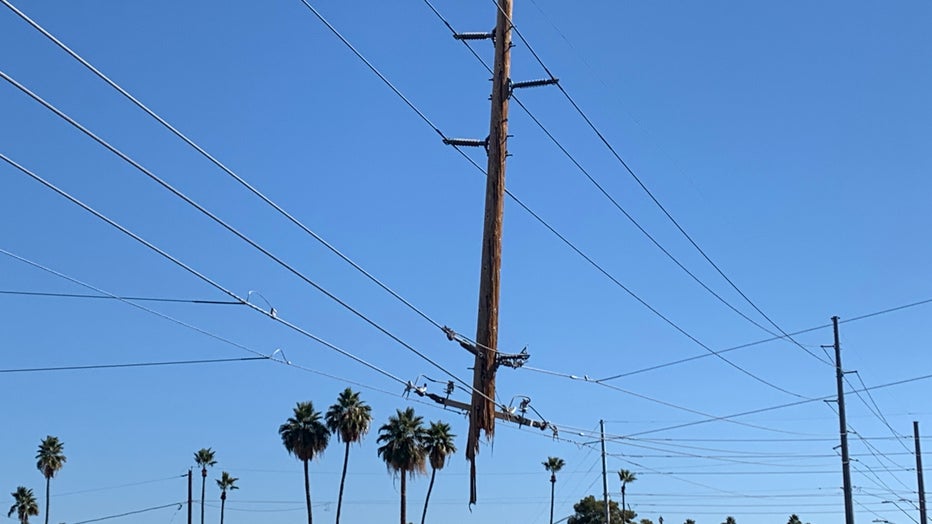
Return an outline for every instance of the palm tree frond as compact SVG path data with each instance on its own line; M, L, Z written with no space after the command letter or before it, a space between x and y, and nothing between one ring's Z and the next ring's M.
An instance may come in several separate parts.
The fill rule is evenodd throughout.
M194 457L195 463L199 466L203 468L215 466L217 462L215 459L215 451L208 447L209 448L203 448L194 453Z
M548 457L547 461L541 462L546 471L553 473L557 473L565 466L565 462L562 458L556 457Z
M63 452L63 444L57 437L51 436L47 436L40 444L36 455L37 463L37 469L48 479L53 478L57 472L61 470L67 459Z

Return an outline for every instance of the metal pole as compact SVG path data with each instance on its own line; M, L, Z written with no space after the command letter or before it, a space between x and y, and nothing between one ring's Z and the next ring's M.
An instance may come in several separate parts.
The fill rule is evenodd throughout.
M611 522L611 518L607 480L606 456L605 445L604 420L600 420L601 446L602 471L603 489L603 496L605 511L605 523L610 524Z
M193 524L192 515L192 502L193 498L192 483L192 472L189 468L187 475L187 487L188 491L187 506L187 524Z
M921 457L920 441L918 421L914 421L913 424L917 475L919 500L920 524L926 524L927 520L923 473Z
M841 447L845 512L845 524L854 524L854 518L850 469L850 462L848 445L843 383L844 374L841 363L841 353L838 324L839 317L832 316L836 367L836 375L839 415L839 420Z

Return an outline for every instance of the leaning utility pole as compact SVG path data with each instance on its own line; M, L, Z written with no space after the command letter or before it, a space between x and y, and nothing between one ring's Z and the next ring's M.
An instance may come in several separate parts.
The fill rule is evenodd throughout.
M839 421L843 475L843 483L846 524L854 524L854 519L850 470L850 463L848 445L843 383L844 374L841 363L841 353L838 323L839 317L833 316L834 347L835 355Z
M926 506L924 486L924 481L921 457L920 441L918 421L913 422L915 452L919 500L920 524L926 524L927 522Z
M473 383L467 447L466 453L470 464L470 505L477 501L476 474L476 455L479 449L480 429L490 438L494 435L496 406L494 402L495 394L496 351L498 338L498 330L502 233L505 191L505 170L507 151L509 98L510 94L510 68L512 0L499 0L497 21L493 36L495 44L492 87L490 129L487 141L488 155L484 223L481 259L481 267Z
M606 524L611 524L611 518L607 480L606 456L605 443L604 420L600 420L601 452L602 469L603 491L603 498L605 510L605 520Z
M454 38L460 41L494 39L494 55L489 136L483 140L471 139L443 138L444 143L456 147L485 147L488 156L486 173L487 177L482 247L476 338L474 344L447 328L443 328L448 338L457 341L474 355L473 377L466 451L470 466L470 504L476 503L476 458L479 448L480 434L484 431L488 439L494 437L496 413L495 392L495 376L498 366L519 367L529 358L526 351L510 355L500 354L497 350L498 335L501 259L507 149L509 100L514 89L537 87L558 84L558 79L554 77L523 82L511 82L510 70L513 0L497 0L497 22L493 31L485 33L454 33Z

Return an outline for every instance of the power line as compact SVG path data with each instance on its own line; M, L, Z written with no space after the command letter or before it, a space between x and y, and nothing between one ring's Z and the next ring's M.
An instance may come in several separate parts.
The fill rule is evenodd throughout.
M695 409L689 408L641 394L609 384L600 382L595 382L603 387L654 403L682 411L703 416L715 418L715 416ZM791 431L771 428L754 424L728 419L724 419L723 421L751 428L780 433L794 434Z
M751 410L721 417L717 417L695 421L649 430L633 433L623 436L618 436L613 438L621 439L661 432L693 426L721 420L756 414L788 408L819 401L829 400L835 398L834 394L818 398L808 399ZM928 374L920 376L868 387L856 391L876 390L929 379L932 378L932 374ZM854 393L854 391L849 391L845 393Z
M673 225L730 286L756 311L789 340L812 357L823 363L832 364L793 339L753 301L737 286L687 232L683 227L672 215L622 157L589 117L582 109L561 83L555 83L558 89L605 146ZM513 31L526 46L534 58L550 78L555 80L556 78L515 24L509 19ZM497 3L492 0L497 9L501 10Z
M129 305L135 308L166 320L214 339L238 348L259 357L266 358L266 354L201 328L185 322L168 315L108 292L102 289L31 260L1 248L0 253L6 256L37 269L85 288L99 295L114 299Z
M788 390L764 379L719 355L713 350L656 309L631 290L598 264L525 204L506 188L505 191L508 196L552 233L641 304L682 334L742 373L747 375L753 379L779 391L798 398L809 398ZM443 133L396 87L317 10L305 0L300 0L345 45L397 95L433 129L443 137ZM457 151L484 175L486 171L457 146Z
M0 0L17 15L68 54L117 91L183 141L259 198L343 260L428 322L442 330L443 326L335 247L270 198L256 188L155 112L57 38L44 28L6 0Z
M752 324L772 335L777 335L742 312L711 288L683 264L636 220L579 161L520 99L516 94L512 93L510 98L515 102L570 161L621 214L626 218L669 259L710 294L734 312ZM455 37L458 33L449 22L429 0L424 0L428 7L451 32ZM492 72L492 70L481 56L477 53L468 40L462 39L462 42L476 59L484 66L487 71Z
M135 308L220 341L262 358L268 358L273 362L340 382L380 393L437 408L436 404L424 402L417 399L409 399L403 395L376 387L372 385L356 381L297 364L285 358L283 353L281 359L273 358L259 351L198 327L142 305L127 300L100 288L55 270L43 265L0 248L0 253L15 259L35 268L83 287L93 292L113 298Z
M265 310L258 306L249 302L193 268L94 209L31 171L12 160L0 152L0 159L41 184L135 240L216 289L254 310L327 347L377 372L402 384L407 384L404 380L334 345L298 326L285 320L270 310ZM0 70L0 76L6 76Z
M112 515L71 523L72 524L85 524L122 517L163 509L176 506L180 508L184 504L181 502L177 502L168 504L141 509L118 514Z
M861 402L865 404L869 411L878 418L898 441L905 450L911 455L913 454L913 450L903 441L906 437L897 432L892 426L882 412L879 406L870 391L871 390L867 390L866 393L870 401L869 405L858 392L857 396ZM855 370L853 373L857 376L863 388L866 386L859 372ZM847 376L844 376L849 385L853 390L854 386L847 380Z
M5 295L30 296L64 298L101 299L108 299L138 301L177 303L205 304L214 305L242 305L241 303L233 301L205 300L199 299L185 299L154 297L144 297L122 296L114 297L103 295L77 294L67 293L25 291L7 290L0 290L0 294Z
M600 383L656 370L714 356L708 353L698 355L609 376L604 378L596 379L592 378L588 375L580 375L537 368L530 366L522 366L525 370L589 382ZM932 304L932 298L929 298L845 319L840 320L839 324L855 322L891 313L905 310L925 305ZM719 353L726 353L759 345L786 338L780 335L715 351ZM832 327L831 322L793 332L788 335L794 336Z
M66 496L96 492L113 490L127 487L131 487L150 484L183 478L186 478L186 474L156 479L127 483L118 485L86 489L62 493L55 493L52 497L62 497Z
M460 383L472 389L472 386L423 353L404 341L384 327L318 284L286 262L199 204L164 180L100 137L2 71L0 71L0 77L58 116L170 192L190 205L219 225L268 257L300 279L343 307L365 322ZM4 160L21 170L25 169L3 156ZM245 299L230 295L249 305L255 307ZM271 318L276 316L270 313Z
M85 370L110 369L144 367L172 366L183 365L196 365L220 363L267 360L271 360L271 357L243 357L239 358L213 359L172 361L152 362L109 364L83 365L48 367L5 369L0 369L0 373L19 373L42 372Z

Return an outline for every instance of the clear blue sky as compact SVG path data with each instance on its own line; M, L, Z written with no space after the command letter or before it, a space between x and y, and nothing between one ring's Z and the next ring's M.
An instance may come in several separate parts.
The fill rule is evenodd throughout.
M515 22L539 55L653 193L743 292L788 333L931 297L932 102L932 5L927 2L571 2L516 0ZM493 445L482 445L479 463L479 504L468 510L468 465L460 452L438 477L428 519L450 523L547 522L550 480L540 463L551 455L566 459L556 487L556 516L567 516L581 497L602 492L595 432L605 419L612 498L620 499L616 469L636 471L627 500L642 518L717 524L730 514L741 524L784 523L791 512L814 524L844 522L834 405L818 400L732 420L708 419L835 394L834 369L783 340L722 355L761 381L712 356L596 384L566 376L601 378L706 354L704 349L651 313L510 201L506 206L500 349L531 351L530 369L500 371L498 389L502 403L524 394L561 435L500 424ZM267 195L439 322L472 337L475 326L484 179L410 110L298 1L260 2L16 2L17 6ZM45 492L33 455L42 436L61 437L69 462L53 482L52 521L69 523L182 501L193 451L210 445L223 469L241 479L226 508L229 523L289 523L303 520L301 466L284 451L276 431L297 401L310 400L322 411L352 382L374 409L376 429L397 408L412 405L425 419L449 421L465 449L465 417L402 396L403 386L242 306L146 303L146 307L262 353L281 348L293 363L340 379L263 361L133 369L1 374L0 486L2 497L22 484ZM227 232L5 82L0 85L0 150L240 295L257 290L284 318L405 380L449 378ZM456 375L469 379L472 357L249 193L6 9L0 8L0 68ZM603 197L520 109L513 104L507 185L514 193L625 285L699 341L716 350L771 337L718 302L660 252ZM0 248L115 294L220 300L228 298L5 164L0 165ZM247 357L239 348L118 301L0 295L3 369ZM311 2L448 136L483 138L488 130L488 74L421 1ZM932 432L929 379L847 396L857 522L917 520L912 441L896 439L874 410L899 434L911 434L913 419ZM521 100L621 205L701 280L755 321L774 331L693 249L603 146L556 88L521 92ZM932 374L930 305L841 325L849 390ZM376 455L375 430L351 453L343 522L396 521L398 486ZM0 291L88 293L87 289L7 256L0 256ZM316 519L333 519L342 455L336 442L311 468ZM495 24L493 3L436 1L437 8L461 31L486 31ZM513 80L546 77L523 42L514 47ZM824 327L796 338L822 359L832 331ZM171 507L123 519L142 524L185 521ZM409 520L419 519L427 478L410 483ZM207 518L218 521L218 491L210 485ZM476 47L489 60L488 43Z

